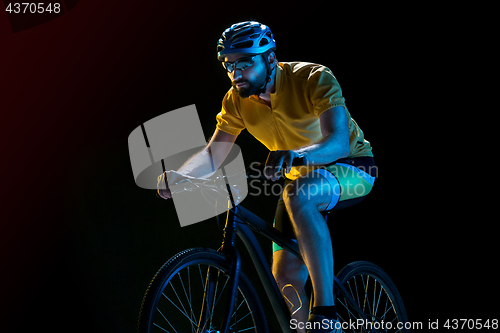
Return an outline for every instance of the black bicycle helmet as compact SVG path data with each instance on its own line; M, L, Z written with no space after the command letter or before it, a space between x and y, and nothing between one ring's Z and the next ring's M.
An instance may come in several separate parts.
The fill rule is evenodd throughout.
M234 24L223 32L221 37L218 42L217 49L217 59L223 62L225 55L235 53L260 54L277 47L271 31L269 27L258 22L252 21L247 21Z

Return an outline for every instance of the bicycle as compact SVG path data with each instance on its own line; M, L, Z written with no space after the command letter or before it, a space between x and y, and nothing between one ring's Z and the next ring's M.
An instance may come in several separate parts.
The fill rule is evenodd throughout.
M139 317L138 333L175 332L211 333L216 332L268 332L266 317L259 298L249 279L241 269L241 258L235 246L236 234L240 238L248 251L283 332L290 333L295 332L296 326L291 325L291 308L287 304L271 272L269 265L254 233L261 234L300 258L299 248L297 244L253 213L241 206L235 198L226 174L222 168L225 186L227 191L225 198L232 209L227 210L222 246L217 250L206 248L194 248L179 252L171 258L161 267L153 278L144 296ZM334 279L334 291L339 322L338 326L344 332L410 332L404 326L408 321L404 304L396 287L388 275L381 268L369 262L359 261L347 264ZM209 193L221 193L221 187L217 188L212 180L203 180L197 181L185 180L183 190L197 189ZM293 166L304 164L302 160L296 159ZM314 295L311 291L311 305Z

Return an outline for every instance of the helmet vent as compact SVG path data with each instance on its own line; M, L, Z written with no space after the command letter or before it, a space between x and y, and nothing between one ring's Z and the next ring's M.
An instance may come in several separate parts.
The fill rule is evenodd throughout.
M234 43L230 46L233 48L239 49L240 48L249 48L253 46L253 42L252 40L248 40L246 41L245 41Z
M247 21L234 24L223 32L221 37L218 42L217 53L217 57L219 61L223 61L225 55L234 53L251 54L261 54L271 49L275 50L276 46L271 30L265 25L252 21Z

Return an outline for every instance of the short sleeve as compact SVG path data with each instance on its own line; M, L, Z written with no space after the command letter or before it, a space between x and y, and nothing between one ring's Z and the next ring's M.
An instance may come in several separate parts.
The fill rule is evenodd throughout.
M245 130L245 125L243 120L240 115L235 105L232 97L230 91L225 95L222 103L222 107L220 113L218 113L216 117L217 123L216 127L220 130L232 135L239 135L244 128Z
M308 80L308 91L313 108L314 114L318 116L325 111L336 106L343 106L345 109L345 101L339 83L331 71L331 70L324 66L320 66L312 71Z

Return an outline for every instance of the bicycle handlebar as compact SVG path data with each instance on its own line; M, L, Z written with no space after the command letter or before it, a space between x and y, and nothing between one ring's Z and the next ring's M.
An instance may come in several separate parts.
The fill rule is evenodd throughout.
M236 184L246 178L257 179L255 178L266 179L264 176L265 163L253 164L251 168L247 169L245 175L241 174L228 175L224 174L223 176L218 175L213 178L191 178L186 177L171 185L171 194L187 191L193 191L197 189L207 189L216 191L221 190L226 186L226 182L221 183L219 180L222 178L232 178L231 184ZM298 157L293 160L292 165L295 167L305 165L305 157ZM173 186L176 189L172 189Z

